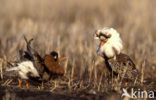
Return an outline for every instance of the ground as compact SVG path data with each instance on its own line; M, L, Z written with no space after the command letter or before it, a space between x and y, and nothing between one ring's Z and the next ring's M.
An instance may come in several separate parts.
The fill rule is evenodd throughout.
M121 85L115 85L114 82L112 84L111 80L107 80L111 82L108 83L110 84L104 83L108 85L101 85L100 88L102 89L98 90L99 88L100 87L96 87L96 85L91 82L93 81L83 80L70 80L66 77L64 76L57 79L54 79L47 82L42 83L31 80L29 80L29 84L30 84L29 88L26 88L25 83L25 81L23 81L22 88L19 88L18 85L18 78L12 75L11 76L7 76L8 74L8 72L6 76L4 74L4 78L0 81L1 84L0 89L0 98L4 100L52 100L59 100L57 99L64 100L112 100L116 99L117 100L123 100L126 98L121 96L123 92L122 89L124 88L128 90L129 90L132 88L134 88L136 90L141 89L140 92L142 89L146 90L151 91L151 90L155 92L154 96L155 95L156 97L156 85L155 87L156 81L153 79L146 79L146 80L143 84L137 83L136 82L135 86L133 82L125 82L123 81ZM102 88L105 88L103 91Z

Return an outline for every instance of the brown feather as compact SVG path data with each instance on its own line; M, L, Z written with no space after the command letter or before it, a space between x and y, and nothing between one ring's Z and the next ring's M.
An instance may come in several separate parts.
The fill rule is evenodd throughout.
M62 75L64 74L64 69L63 68L59 63L59 61L55 61L52 55L46 55L44 58L44 62L47 68L50 72L55 74Z
M120 76L123 77L123 76L129 78L133 78L137 77L139 73L138 72L136 68L134 63L128 55L121 53L120 54L116 56L116 59L110 58L112 59L105 59L106 65L109 69L110 67L110 71L113 71L115 74Z

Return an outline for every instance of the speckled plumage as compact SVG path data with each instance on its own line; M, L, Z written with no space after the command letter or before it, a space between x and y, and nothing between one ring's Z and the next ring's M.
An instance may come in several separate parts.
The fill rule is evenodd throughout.
M105 63L107 68L108 66L109 71L114 73L114 75L119 75L120 77L132 79L136 78L139 74L134 63L128 55L121 53L118 55L116 55L116 59L109 59L105 58Z
M139 74L136 68L134 63L128 55L121 53L122 47L123 49L122 41L120 37L120 35L115 29L111 28L103 28L103 29L96 31L94 37L95 38L100 40L100 43L98 47L97 48L97 54L105 59L105 64L108 69L111 72L109 73L114 73L112 74L116 76L119 75L121 77L133 79L137 77Z

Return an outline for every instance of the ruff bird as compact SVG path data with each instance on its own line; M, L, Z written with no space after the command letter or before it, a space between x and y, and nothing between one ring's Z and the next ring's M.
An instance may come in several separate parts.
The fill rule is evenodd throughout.
M46 70L46 73L45 71L44 76L45 80L47 78L51 78L51 77L55 78L55 77L64 75L64 68L60 65L60 61L61 62L67 59L67 57L60 57L59 59L58 54L56 51L53 51L49 54L44 56L43 58ZM49 72L49 76L48 74Z
M43 71L44 67L43 69L41 62L40 58L41 59L37 52L33 52L35 53L33 54L31 49L30 44L33 39L32 39L28 41L27 40L25 36L24 38L25 40L27 45L27 49L26 51L20 50L19 49L20 58L20 62L16 64L18 65L16 66L8 69L5 71L17 71L19 75L20 79L19 80L19 86L21 89L22 80L35 79L39 80L40 79L41 71ZM27 80L26 86L28 89L29 85L28 81Z
M129 56L125 54L121 53L121 51L123 48L122 39L121 41L120 35L115 29L106 27L106 28L101 29L96 31L94 34L94 38L99 40L100 42L97 48L97 54L105 59L105 64L108 69L110 72L111 73L113 72L114 75L119 75L120 77L129 78L135 78L138 74L138 72L135 66L135 65Z
M20 58L23 62L23 60L28 60L32 62L33 62L34 67L36 68L40 76L41 79L43 75L43 74L45 71L45 66L43 60L43 59L37 51L31 47L31 41L34 39L30 39L29 42L25 36L24 37L25 41L27 45L26 48L27 46L27 50L25 51L21 50L19 51L20 57Z
M30 77L39 78L40 76L37 70L34 66L33 62L29 61L25 61L18 63L17 66L13 67L10 68L5 71L17 71L21 79L19 79L19 85L18 85L21 89L22 80L28 80ZM27 81L26 85L27 89L29 87L29 83Z

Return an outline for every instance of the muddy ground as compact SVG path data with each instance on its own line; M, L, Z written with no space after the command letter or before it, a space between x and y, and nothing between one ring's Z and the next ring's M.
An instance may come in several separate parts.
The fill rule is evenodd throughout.
M66 82L64 85L63 83L61 88L61 82L60 84L59 82L59 86L55 88L55 86L54 88L55 83L51 82L44 83L44 87L41 86L41 83L33 82L29 81L30 85L29 88L26 88L24 83L23 81L22 88L19 88L18 85L18 80L16 79L8 79L6 80L4 79L0 81L1 84L0 89L0 100L2 99L3 100L106 100L108 98L109 94L108 93L102 94L96 92L98 91L91 90L91 87L89 87L86 89L79 90L75 91L70 90L68 86L67 87ZM114 96L120 99L120 95L114 92L112 92L111 96ZM75 82L74 84L76 84ZM10 81L12 82L9 82Z
M24 80L21 88L18 87L18 78L14 76L10 76L4 75L3 79L0 80L0 100L122 100L126 98L121 97L122 93L121 87L118 89L114 89L110 86L105 87L107 91L98 91L91 82L83 80L70 80L70 81L65 77L63 77L59 79L52 80L43 84L39 82L29 81L29 85L30 84L29 88L26 88L25 83L26 83ZM156 96L156 81L153 79L147 79L145 83L142 85L129 86L127 89L133 88L131 87L138 89L138 88L147 90L146 89L155 91L155 98Z

